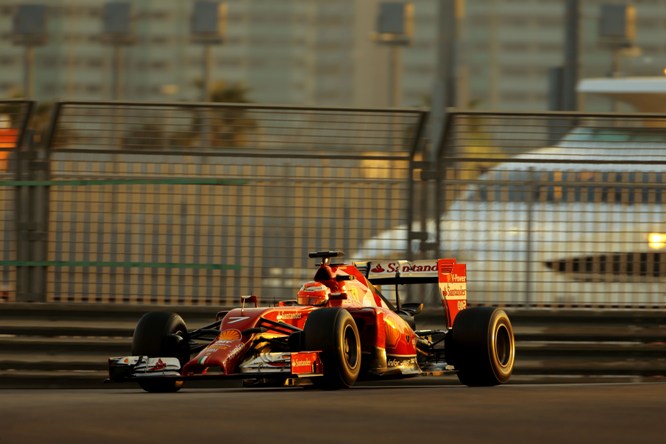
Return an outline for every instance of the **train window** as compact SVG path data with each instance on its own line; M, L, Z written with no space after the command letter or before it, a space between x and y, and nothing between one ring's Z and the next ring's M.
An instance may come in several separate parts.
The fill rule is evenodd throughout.
M647 172L595 171L588 170L580 171L553 170L549 171L507 170L495 170L482 177L482 181L473 193L469 195L468 200L478 202L506 202L571 203L600 203L630 205L639 204L661 204L665 195L666 182L663 173Z

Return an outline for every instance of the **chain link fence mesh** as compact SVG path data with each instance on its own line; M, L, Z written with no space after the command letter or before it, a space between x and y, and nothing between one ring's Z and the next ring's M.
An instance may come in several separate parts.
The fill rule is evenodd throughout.
M666 231L663 208L666 197L666 115L550 113L538 114L450 112L442 145L432 157L424 155L426 113L414 110L361 110L245 105L60 102L45 135L46 150L23 143L32 102L0 102L3 124L0 128L0 187L2 268L0 294L3 301L30 300L65 302L228 305L251 293L268 302L292 298L300 283L311 278L314 263L306 257L309 251L335 249L346 251L348 260L454 257L468 265L470 303L506 306L664 308L666 300L661 290L666 274Z

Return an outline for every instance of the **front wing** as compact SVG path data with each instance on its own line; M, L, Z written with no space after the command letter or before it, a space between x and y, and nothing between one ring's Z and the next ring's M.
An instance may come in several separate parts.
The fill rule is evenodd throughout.
M279 352L263 353L251 358L247 359L240 364L237 373L226 374L211 368L201 373L186 375L181 375L181 364L177 358L167 357L127 356L109 358L108 363L109 377L107 382L120 382L135 381L139 379L148 378L186 380L235 378L240 379L267 378L309 378L323 376L323 365L318 351L308 351L304 352Z

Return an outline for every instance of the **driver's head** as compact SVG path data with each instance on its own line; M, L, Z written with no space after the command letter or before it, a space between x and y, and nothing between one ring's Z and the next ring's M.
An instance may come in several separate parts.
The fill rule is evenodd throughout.
M313 281L310 281L303 284L303 285L298 292L297 298L300 305L312 305L317 306L326 304L329 300L330 290L327 286L321 283Z

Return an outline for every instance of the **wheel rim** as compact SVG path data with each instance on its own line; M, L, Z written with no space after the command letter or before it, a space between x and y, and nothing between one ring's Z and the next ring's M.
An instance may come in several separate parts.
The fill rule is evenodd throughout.
M351 325L347 325L344 330L343 353L343 357L345 361L348 365L352 369L356 367L358 363L358 343L356 335Z
M511 335L506 325L502 324L498 326L495 336L495 348L497 360L501 367L505 368L511 365L513 353L513 349Z

